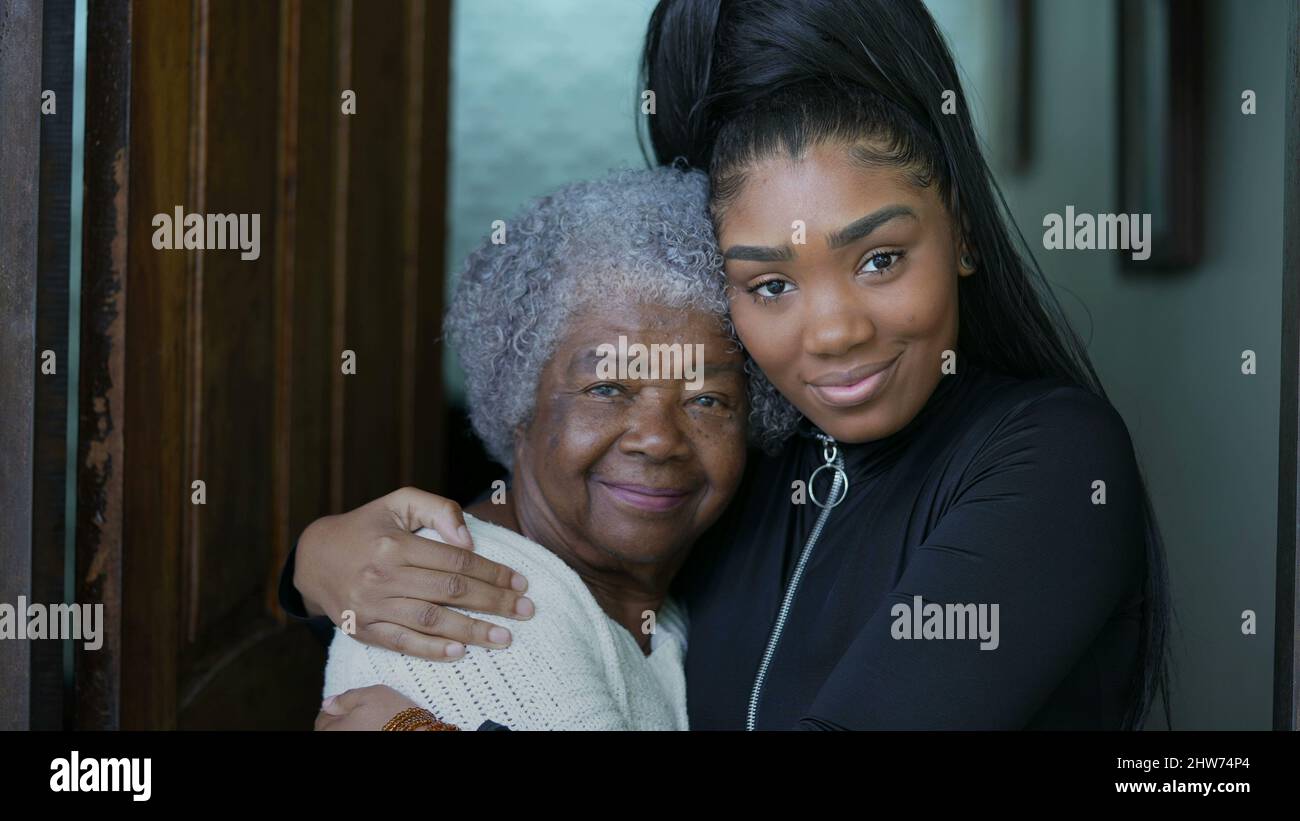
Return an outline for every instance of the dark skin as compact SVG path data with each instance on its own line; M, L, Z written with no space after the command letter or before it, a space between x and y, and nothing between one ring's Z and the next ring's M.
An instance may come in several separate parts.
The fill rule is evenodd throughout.
M721 514L739 484L745 461L746 386L741 353L722 333L717 319L707 314L633 303L610 309L577 312L539 379L534 417L516 436L512 485L505 506L482 504L470 510L549 548L581 576L605 611L648 647L649 636L641 631L644 610L657 610L691 545ZM598 373L597 346L616 342L620 336L646 345L703 344L703 380L693 387L686 379L608 379Z
M748 410L744 360L737 347L722 334L716 316L635 303L577 312L539 379L534 416L516 435L512 486L503 505L484 500L468 510L477 517L519 533L551 550L581 577L604 611L635 638L648 655L651 635L642 629L645 611L659 610L674 576L697 538L720 516L737 489L745 466L745 424ZM658 375L664 378L612 378L600 371L595 353L602 343L613 343L621 336L645 345L702 344L704 354L697 381L690 373ZM412 701L384 686L355 689L326 700L315 725L322 730L376 729Z
M975 272L958 264L964 248L935 186L919 187L900 168L863 165L846 143L813 144L796 161L783 154L762 159L746 169L744 186L719 219L719 242L723 250L734 325L751 356L781 393L826 433L847 444L871 441L894 434L915 417L940 382L943 351L956 349L958 334L958 278ZM801 219L806 227L806 243L792 243L791 223ZM873 153L870 144L858 144L858 155Z
M958 278L976 274L978 251L968 248L935 187L919 187L908 170L880 162L861 162L880 154L870 142L813 144L797 159L781 154L759 159L743 170L745 178L736 198L718 215L719 242L724 252L734 326L752 357L781 392L821 429L845 444L871 441L897 432L918 414L942 377L943 354L958 344ZM371 503L409 514L397 526L349 513L340 518L340 530L302 537L327 557L313 568L305 593L365 590L364 586L346 579L359 560L347 552L384 532L400 539L397 528L420 519L456 519L460 510L453 502L421 491L405 491L400 504L391 499ZM429 648L426 658L454 660L443 648L463 642L488 646L489 623L457 614L432 627L405 620L412 648ZM498 565L469 571L461 580L476 593L466 609L515 617L519 586L511 588L512 571ZM419 603L447 602L439 586ZM794 242L792 224L803 221L804 243ZM964 266L960 260L967 251L975 255L976 265ZM444 566L454 560L440 551L438 561Z

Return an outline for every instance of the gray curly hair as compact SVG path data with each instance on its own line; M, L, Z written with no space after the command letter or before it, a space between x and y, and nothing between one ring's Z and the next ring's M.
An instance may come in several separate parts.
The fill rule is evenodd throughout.
M515 429L531 420L539 376L555 349L574 310L630 294L647 303L673 308L701 310L718 316L725 334L736 339L730 322L721 257L708 214L708 179L701 171L664 167L647 170L623 170L595 181L573 183L528 204L506 224L505 243L482 242L466 259L443 325L464 369L470 423L494 460L511 467ZM751 409L750 440L770 452L792 433L800 415L747 357Z

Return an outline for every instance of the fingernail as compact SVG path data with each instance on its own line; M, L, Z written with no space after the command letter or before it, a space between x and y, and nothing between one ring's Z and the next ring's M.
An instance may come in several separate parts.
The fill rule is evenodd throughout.
M490 642L500 645L507 645L511 639L511 635L509 631L499 626L495 626L490 629L488 633L488 638Z
M450 658L458 658L464 655L465 649L464 645L457 643L451 643L445 649L445 655Z
M321 709L323 710L327 709L332 705L335 700L335 696L331 696L326 698L322 701Z
M527 579L523 576L517 573L513 573L511 581L511 586L513 590L520 592L526 591L528 586Z
M467 546L472 546L472 540L466 526L462 525L458 529L458 535L462 543Z
M526 597L522 597L516 601L515 610L516 614L522 617L531 617L534 613L534 605L532 601Z

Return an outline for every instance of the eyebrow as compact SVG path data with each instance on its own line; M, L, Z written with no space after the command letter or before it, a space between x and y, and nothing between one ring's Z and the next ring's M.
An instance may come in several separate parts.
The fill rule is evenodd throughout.
M914 210L906 205L890 205L862 217L842 229L827 234L827 241L832 249L837 249L867 236L888 222L901 218L920 220ZM779 262L793 260L793 251L788 245L778 246L756 246L738 245L727 248L723 255L724 259L760 262Z
M793 253L789 246L754 246L736 245L726 249L723 255L725 259L760 262L773 262L788 261L793 258Z
M885 224L893 220L901 218L908 218L919 221L919 217L912 208L902 205L891 205L880 209L857 220L840 230L827 235L828 244L833 248L839 248L869 235Z
M597 365L603 358L593 347L584 351L577 352L571 357L568 368L568 373L585 373L590 371L594 371Z

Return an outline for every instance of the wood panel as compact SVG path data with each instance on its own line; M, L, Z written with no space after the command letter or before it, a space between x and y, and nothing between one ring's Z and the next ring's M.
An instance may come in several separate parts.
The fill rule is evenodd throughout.
M445 193L448 189L448 137L450 72L451 32L446 9L439 12L427 11L423 17L423 80L420 103L422 122L417 137L420 183L417 189L422 198L414 205L417 245L415 310L411 319L416 327L412 359L404 371L414 381L413 402L408 405L414 416L407 422L412 435L411 446L402 451L414 457L410 481L420 487L432 489L444 488L449 463L447 433L450 424L444 410L442 340L442 319L444 310L445 252L448 219Z
M121 555L121 660L81 693L89 717L100 700L120 704L120 712L80 722L85 726L162 727L309 727L319 703L323 654L300 624L286 624L273 595L280 565L304 524L407 483L441 452L417 445L441 440L440 393L416 380L441 380L435 343L442 288L443 167L445 163L447 6L409 2L357 11L349 1L306 5L299 0L192 0L186 5L117 0L129 14L131 39L108 38L130 66L129 131L117 127L122 108L97 112L99 131L125 141L126 217L94 247L97 254L126 237L124 274L105 256L86 276L115 286L118 329L98 310L96 355L113 378L88 385L83 398L96 410L82 428L105 431L100 449L116 453L108 483L87 468L87 487L120 486L122 513L114 514L112 494L100 493L79 522L78 558ZM171 251L152 248L153 216L180 207L187 213L259 215L260 254L246 261L237 250ZM349 87L358 93L357 115L340 111L340 94ZM357 376L340 373L342 349L357 351ZM191 504L193 481L205 482L206 504Z
M348 194L346 315L343 348L357 354L356 374L344 376L343 508L352 508L394 488L381 483L383 477L400 476L400 453L404 308L403 257L404 123L407 96L405 18L395 25L391 8L389 14L355 13L352 22L352 89L357 93L357 115L352 118L348 161L350 172Z
M42 0L15 0L0 5L0 288L0 301L6 316L0 327L0 438L0 538L0 601L15 603L32 592L33 448L36 366L33 355L36 331L39 129ZM31 697L31 642L0 640L0 730L29 728Z
M195 256L203 267L196 312L200 325L188 341L189 368L196 392L189 397L191 426L186 434L193 456L184 484L199 480L206 482L207 504L188 505L183 604L187 617L182 668L188 676L202 676L223 657L231 635L245 635L267 616L264 593L271 540L274 466L273 422L277 388L276 244L278 123L279 7L259 0L200 2L206 41L195 59L206 60L204 90L197 104L206 108L201 146L193 146L195 171L191 184L198 213L259 215L261 245L257 259L245 259L236 251L211 251Z
M296 197L293 234L293 285L286 309L294 316L292 337L287 342L293 389L286 398L290 435L277 441L278 448L288 448L290 471L287 506L276 506L280 517L277 554L286 556L292 539L323 510L338 509L331 496L332 433L334 376L338 371L334 339L334 304L336 265L340 282L346 271L346 259L336 249L344 247L346 233L335 228L346 219L346 200L336 192L346 189L346 177L339 177L338 166L350 118L340 116L340 97L347 66L341 44L351 13L342 3L298 17L299 55L296 160L298 168L312 171L295 177L294 190Z

